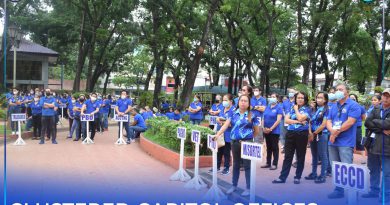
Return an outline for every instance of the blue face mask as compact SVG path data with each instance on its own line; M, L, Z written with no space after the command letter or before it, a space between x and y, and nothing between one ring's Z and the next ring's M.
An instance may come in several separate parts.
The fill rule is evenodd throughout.
M293 98L295 94L293 93L288 93L289 98Z
M224 108L225 106L225 108L230 106L229 102L227 101L223 101L222 104Z
M329 95L328 96L330 101L332 101L336 100L336 95L333 93L329 93Z
M344 98L344 92L341 91L337 91L335 94L336 100L339 101Z
M277 99L275 98L268 98L268 102L271 104L276 104L277 103Z

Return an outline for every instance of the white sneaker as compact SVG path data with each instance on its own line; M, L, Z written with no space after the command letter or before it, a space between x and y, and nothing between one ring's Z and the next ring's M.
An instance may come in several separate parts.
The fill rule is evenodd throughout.
M16 132L12 131L12 135L15 135Z
M233 193L237 188L233 186L225 193L229 195Z
M130 140L132 144L133 143L135 142L135 139L132 139Z
M16 132L16 135L19 135L19 132Z
M246 189L246 190L242 192L241 196L245 197L250 195L250 190Z

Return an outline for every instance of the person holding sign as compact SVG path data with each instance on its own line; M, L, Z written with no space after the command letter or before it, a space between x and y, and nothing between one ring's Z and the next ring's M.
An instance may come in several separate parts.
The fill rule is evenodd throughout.
M126 90L122 90L120 99L117 100L115 110L116 115L121 116L125 115L129 115L130 111L133 109L132 106L133 103L131 99L129 98ZM124 126L127 134L127 139L128 137L127 143L130 143L131 139L129 135L129 123L123 123ZM118 138L122 136L120 136L120 130L118 130ZM120 122L118 122L118 126L120 127ZM130 117L129 118L130 120Z
M308 140L309 121L311 113L311 109L308 104L308 95L303 92L299 92L295 94L295 105L291 108L290 112L285 115L285 121L288 125L287 129L285 145L285 156L281 172L279 178L273 181L272 183L285 183L290 171L295 151L297 156L297 165L296 174L294 178L294 184L300 184L300 181L304 167L306 151Z
M53 97L50 89L45 89L46 97L42 97L40 101L40 104L42 108L42 118L41 122L42 126L41 139L39 144L44 144L44 141L45 133L47 133L49 138L51 138L53 144L57 144L56 137L56 131L55 126L56 128L55 119L56 113L58 109L58 105L56 100L54 96Z
M23 100L21 96L19 96L19 92L17 88L13 88L13 92L12 90L13 96L8 99L9 106L9 115L21 113L21 106L23 102ZM11 121L11 125L12 135L18 134L18 126L16 121Z
M74 141L78 141L81 137L81 135L82 131L86 128L82 127L86 124L82 123L81 122L81 117L80 119L81 111L81 110L85 102L85 96L82 94L81 93L78 100L73 107L74 116L74 120L72 126L70 134L71 138L73 135L74 131L76 131L76 135L75 139L72 140Z
M142 116L139 114L138 113L136 109L132 109L130 112L134 119L130 124L129 128L129 132L127 134L128 140L132 141L130 142L135 142L135 132L145 132L147 128L144 120Z
M89 100L86 101L81 110L81 115L94 115L94 118L96 118L99 111L100 104L99 103L97 100L97 95L96 93L92 93ZM95 132L96 132L95 125L95 121L82 121L83 125L84 123L83 130L83 138L85 139L87 136L87 132L91 131L91 140L94 140ZM89 130L86 130L86 123L89 123Z
M241 160L243 161L243 165L245 172L246 183L246 187L245 191L240 195L245 196L250 196L250 164L251 164L250 160L244 159L241 158L241 143L245 141L253 141L253 138L258 135L259 131L259 125L260 123L254 113L251 109L250 104L251 97L247 95L242 95L238 101L238 106L236 111L230 113L229 117L215 136L215 140L223 134L230 126L232 127L230 136L232 143L233 163L233 167L232 186L227 192L227 194L232 194L237 188L240 172Z
M343 83L339 83L336 87L336 92L335 94L338 101L336 105L332 106L327 119L327 128L330 133L328 148L330 160L332 162L336 161L351 164L353 163L353 150L356 143L357 119L361 117L361 109L358 103L349 98L349 93L350 89L347 85ZM332 193L328 195L328 198L333 199L340 198L344 198L344 189L340 187L336 187Z
M232 127L230 126L225 130L224 135L225 146L220 147L218 148L217 157L217 170L220 170L221 165L222 161L222 157L224 157L224 168L221 173L223 175L227 175L231 172L229 170L231 158L231 131ZM227 94L223 97L223 101L222 104L224 108L219 114L219 116L217 119L217 130L220 130L223 124L225 123L229 116L231 116L235 109L233 105L233 97L231 94Z
M224 108L221 102L221 96L219 95L217 95L215 99L216 101L216 103L214 103L209 111L209 114L212 116L218 116L222 109L223 110ZM212 129L214 129L214 125L210 125L208 126Z
M281 121L283 113L282 108L278 103L278 94L274 93L268 99L268 105L264 111L262 123L264 128L264 137L266 142L267 152L267 161L265 165L261 166L261 168L268 168L271 170L276 170L277 168L279 156L279 147L278 142L279 144L280 127L279 125ZM274 159L271 165L272 154Z
M194 95L194 97L193 101L190 105L189 110L190 113L189 118L190 122L193 124L199 125L201 121L203 118L202 107L202 103L200 101L200 96L198 95Z
M327 129L325 128L326 126L328 111L329 111L327 105L328 99L328 95L324 92L318 92L316 96L316 104L313 111L310 122L309 127L310 127L309 132L309 139L312 157L312 172L304 179L309 180L315 180L315 183L325 183L326 179L326 174L328 167L328 141L329 133ZM320 176L317 176L318 157L322 160L321 171Z
M38 95L37 94L34 98L34 102L29 105L30 109L31 109L33 129L33 139L36 140L41 138L41 123L42 111L42 107L40 103L39 104L39 99L40 99Z
M370 171L370 192L361 196L364 198L378 198L380 190L379 185L381 181L381 169L383 178L381 189L382 189L382 195L379 199L380 203L384 199L385 203L390 202L390 141L387 139L390 139L390 88L388 88L383 91L381 98L382 104L374 107L368 116L365 122L365 126L369 131L368 135L369 139L366 141L365 146L368 150L368 167ZM369 134L372 133L373 135Z

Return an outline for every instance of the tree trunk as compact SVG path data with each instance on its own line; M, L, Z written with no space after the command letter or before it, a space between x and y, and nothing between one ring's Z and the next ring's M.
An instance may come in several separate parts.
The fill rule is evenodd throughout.
M85 32L84 34L85 24L86 12L87 11L83 10L82 22L80 28L80 33L79 50L75 77L73 86L73 90L76 92L80 91L80 86L81 76L85 61L86 55L86 53L88 49L88 44L84 41L85 39L84 38Z
M316 87L316 74L317 68L316 59L318 58L312 58L311 60L311 64L312 80L312 84L311 82L312 86L311 84L313 90L315 91L317 90Z
M230 57L230 69L228 81L228 93L231 93L232 95L233 91L233 85L234 71L235 65L234 67L235 61L234 57Z
M154 62L153 62L147 74L144 87L144 91L148 91L149 89L149 84L152 76L154 72L155 64Z
M109 70L106 72L106 76L104 84L103 93L104 94L106 94L107 88L108 83L111 72L111 70Z
M92 82L92 68L95 63L95 55L94 55L96 39L96 35L97 27L94 26L94 30L93 30L91 39L90 44L89 52L88 57L89 63L88 61L87 79L87 84L86 89L88 92L92 92L93 91Z

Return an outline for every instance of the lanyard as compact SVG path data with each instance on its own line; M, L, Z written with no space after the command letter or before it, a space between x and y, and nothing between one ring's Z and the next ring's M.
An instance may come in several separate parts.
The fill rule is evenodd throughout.
M343 105L339 106L339 104L337 104L338 110L338 112L337 119L340 120L340 118L342 111L346 104L346 101Z

